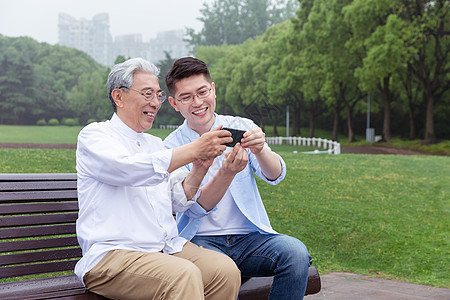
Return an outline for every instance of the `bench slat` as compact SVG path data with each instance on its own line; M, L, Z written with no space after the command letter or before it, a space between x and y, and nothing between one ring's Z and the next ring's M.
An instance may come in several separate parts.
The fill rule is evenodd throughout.
M50 180L51 181L72 180L76 180L77 176L76 173L0 173L0 181L4 182L7 181L46 181Z
M19 190L23 191L32 190L30 191L45 190L56 190L77 189L77 181L25 181L27 182L19 181L12 181L10 182L0 182L0 191L15 191Z
M45 200L46 201L50 200L55 201L61 201L66 199L70 199L77 200L77 190L63 190L61 191L28 191L18 192L20 191L12 192L4 192L0 193L0 203L21 202L31 202L29 201L33 202Z
M29 263L50 261L54 260L54 261L73 258L77 258L80 259L82 255L82 252L80 248L66 248L64 249L51 250L43 251L37 251L31 252L17 253L5 255L0 255L0 265L4 266L11 265Z
M64 299L66 300L71 299L96 300L105 299L107 298L88 292L79 280L74 274L69 275L59 276L48 278L40 278L17 282L12 282L0 284L0 294L3 300L12 299Z
M56 214L36 215L21 216L1 217L0 220L0 227L10 227L25 226L38 225L57 224L72 223L76 221L78 214L77 212L72 213Z
M16 241L0 242L0 253L19 251L31 250L44 249L63 247L78 246L78 241L75 235L74 236L62 237L46 239L37 239L21 241Z
M22 276L29 275L50 273L73 270L78 260L77 258L76 260L72 260L56 262L38 263L29 265L11 266L1 267L0 278L4 278Z
M78 202L74 201L69 202L64 202L37 203L17 204L8 204L0 205L0 215L14 214L35 213L48 213L66 211L78 211Z
M36 226L30 227L8 228L0 229L0 239L5 239L20 238L42 236L57 235L72 234L76 232L76 224L63 224L61 225L56 225Z

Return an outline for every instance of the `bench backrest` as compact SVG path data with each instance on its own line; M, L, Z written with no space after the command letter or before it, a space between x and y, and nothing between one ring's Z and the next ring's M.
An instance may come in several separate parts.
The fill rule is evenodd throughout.
M0 174L0 278L6 278L27 275L49 273L72 270L81 256L81 252L76 237L76 229L75 224L78 213L76 174L72 173L60 174Z

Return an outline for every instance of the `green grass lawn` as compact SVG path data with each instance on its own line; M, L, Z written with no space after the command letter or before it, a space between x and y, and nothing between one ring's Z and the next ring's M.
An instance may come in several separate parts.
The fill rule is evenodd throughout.
M76 144L78 134L83 127L81 126L26 126L0 125L0 143L48 143L53 144L57 143L64 144ZM154 135L163 138L165 138L172 130L155 129L151 129L149 132Z
M280 152L287 164L288 171L286 179L276 187L272 187L259 181L259 187L274 228L280 232L295 236L303 241L307 245L316 265L321 272L346 271L386 278L450 288L450 212L450 157L340 154L342 155L309 155Z
M446 156L415 156L347 154L335 155L322 154L316 155L293 153L294 146L273 145L273 149L285 159L287 166L287 177L278 186L271 186L258 179L260 191L273 226L277 231L297 237L306 244L313 258L313 263L322 274L334 271L344 271L441 287L450 287L450 158ZM0 173L75 172L75 149L0 149ZM4 126L0 126L0 142L4 142ZM62 139L55 139L55 143L65 143ZM48 142L52 138L45 135L47 140L35 142ZM168 134L161 130L161 138ZM66 143L74 143L69 138Z
M24 126L0 125L0 143L50 143L73 144L77 143L77 136L82 127L78 126L68 127L70 126ZM392 147L403 148L419 151L425 153L444 155L450 155L450 140L443 140L441 143L432 145L422 145L420 140L407 141L396 138L392 138L389 142L375 143L377 145ZM339 137L341 145L350 145L369 146L373 145L365 142L365 137L357 136L358 142L352 143L348 143L345 136L341 135ZM148 130L148 132L161 138L165 138L171 131L157 128ZM332 134L328 131L317 129L314 136L326 139L331 139ZM267 136L273 136L273 129L270 125L265 128ZM286 131L285 127L279 126L278 135L285 136ZM301 136L307 137L309 132L307 128L301 128ZM300 151L309 151L314 150L314 148L305 148Z

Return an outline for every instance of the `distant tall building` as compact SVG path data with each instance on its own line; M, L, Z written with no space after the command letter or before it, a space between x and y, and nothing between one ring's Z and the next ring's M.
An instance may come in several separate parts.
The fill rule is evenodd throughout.
M161 60L166 59L165 52L169 53L170 57L176 59L190 54L192 49L187 42L183 42L184 34L183 29L166 31L157 33L157 38L152 39L148 42L143 42L142 34L132 34L116 36L113 40L109 30L109 16L105 13L98 14L91 20L81 19L77 19L67 14L59 13L58 36L58 42L60 45L74 48L81 50L87 53L102 65L109 66L113 65L116 58L120 55L126 57L141 57L150 61L156 64Z
M126 57L126 58L131 57L131 58L136 57L141 57L151 61L150 56L150 48L149 43L143 43L141 34L130 34L128 35L124 35L116 36L112 44L111 51L111 57L113 60L111 63L114 63L114 61L119 55Z
M109 65L111 60L109 50L112 39L109 29L109 15L105 13L95 15L92 20L80 19L78 20L67 14L59 13L58 36L58 42L60 45L74 48L81 50L87 53L102 65Z
M151 61L157 62L166 58L165 53L166 52L173 58L177 59L189 55L191 52L192 48L187 42L183 41L184 37L184 30L180 29L181 30L173 30L161 32L157 33L157 37L154 39L150 39L150 45Z

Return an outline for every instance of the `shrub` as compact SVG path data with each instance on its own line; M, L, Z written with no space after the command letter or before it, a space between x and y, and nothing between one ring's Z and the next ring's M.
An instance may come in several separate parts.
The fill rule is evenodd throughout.
M45 119L41 119L37 121L36 125L40 126L44 126L48 124L47 123Z
M57 120L59 119L53 118L48 121L48 125L55 126L60 124L61 123Z
M63 125L70 126L74 126L79 125L77 119L69 118L64 118L61 123Z
M86 125L94 122L97 122L97 120L92 118L90 119L88 119L86 123Z

